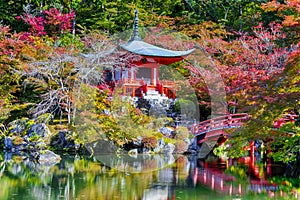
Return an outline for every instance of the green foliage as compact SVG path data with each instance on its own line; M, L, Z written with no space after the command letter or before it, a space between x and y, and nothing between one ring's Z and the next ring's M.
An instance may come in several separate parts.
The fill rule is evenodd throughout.
M296 124L290 122L285 124L277 131L273 132L273 139L270 143L271 150L272 150L269 156L273 156L271 157L276 161L285 162L283 163L295 162L300 152L300 128L294 125Z
M119 96L117 91L113 96L110 96L109 90L104 89L96 93L95 106L97 110L97 115L99 124L101 128L101 132L109 139L113 141L120 146L131 141L135 141L138 136L145 138L147 145L152 148L155 142L156 144L158 139L164 138L162 134L157 132L158 128L165 126L170 120L169 118L161 118L155 119L144 114L132 104L130 99L123 99ZM181 134L185 136L184 129ZM171 139L169 139L171 143L175 142Z
M8 58L7 56L1 56L0 54L0 123L2 123L9 117L9 113L13 108L13 103L16 99L15 94L18 91L20 82L20 76L16 73L13 72L18 69L18 63L16 60Z
M177 0L132 1L80 0L12 0L0 2L0 15L1 23L11 25L12 31L7 27L0 25L0 123L5 123L28 116L27 111L32 107L32 103L42 102L40 96L55 91L60 94L58 108L62 110L61 117L65 117L65 110L76 113L71 107L78 108L81 116L74 120L75 126L71 127L77 133L80 141L89 141L98 137L107 137L120 145L133 140L138 136L149 137L154 134L158 138L162 137L157 132L157 127L163 124L160 119L153 119L144 115L128 101L121 101L120 97L114 96L111 101L109 91L88 95L89 101L81 99L76 103L72 101L76 93L72 91L78 70L72 62L58 62L57 66L54 61L61 60L54 55L65 55L69 52L88 51L94 48L86 48L105 40L101 37L87 41L85 33L95 30L99 30L108 34L131 29L133 23L134 9L139 9L140 26L149 26L166 27L173 30L177 30L197 40L207 51L211 59L216 59L216 64L221 65L220 69L224 79L225 87L229 87L231 92L238 88L240 97L238 101L240 108L251 112L254 120L250 122L245 130L232 135L230 142L229 154L234 157L244 156L247 151L243 148L256 139L265 140L273 137L271 128L275 119L289 109L299 109L299 51L294 47L289 48L293 53L283 55L280 59L290 56L290 61L279 63L286 68L282 71L274 67L275 74L261 74L260 70L249 71L249 67L267 63L271 67L270 61L285 44L297 44L299 40L299 13L295 6L297 2L293 1L283 4L278 1L269 1L262 10L261 4L267 1L237 0L198 0L185 1ZM76 22L82 29L81 35L64 34L57 36L34 37L23 31L29 27L20 21L16 21L15 17L21 15L24 7L28 3L32 4L31 9L38 17L41 11L54 7L65 13L70 13L74 7L76 14ZM276 160L287 162L295 160L299 143L299 132L297 128L287 124L276 133L274 142L270 144L274 151L272 155ZM257 40L252 40L253 30L258 31L254 26L262 20L266 27L272 21L282 22L284 32L277 32L272 38L269 32L275 26L267 28L258 45ZM179 73L174 72L169 68L161 68L162 78L186 79L192 74L183 66L187 63L180 63L172 65ZM184 40L183 34L172 34L167 31L162 34L156 34L165 38L154 37L157 45L174 48L179 46L173 39ZM200 110L208 110L209 92L203 80L199 78L195 83L200 101L204 103ZM196 105L190 100L179 100L176 104L176 110L193 115ZM231 35L228 31L241 30L250 31L243 36L248 40ZM262 59L262 63L253 63L253 57L258 54L257 59ZM37 65L27 65L33 61L45 61ZM36 70L40 71L28 79L27 75ZM54 71L41 71L44 65ZM171 143L175 144L176 140L165 138ZM272 39L272 43L266 46L267 39ZM244 80L253 76L252 83ZM246 85L239 85L243 79ZM142 35L147 35L147 31L143 30ZM231 100L237 96L227 96ZM245 51L241 50L243 46L247 47ZM129 31L124 34L129 38ZM177 139L184 137L179 134ZM242 70L237 70L241 64ZM187 90L180 86L183 92ZM231 88L234 84L239 87ZM193 74L192 81L196 78ZM76 127L76 123L81 125Z
M165 137L163 138L166 145L167 144L175 144L176 142L176 140L172 138Z
M213 149L213 151L214 155L215 155L220 158L225 158L225 159L227 158L227 154L226 151L227 147L223 142L223 144L218 146Z
M132 27L134 11L137 8L140 12L141 24L152 25L156 25L159 23L168 24L173 23L173 18L184 17L184 20L175 20L175 26L185 23L190 24L198 24L204 21L211 21L218 23L231 29L233 28L238 30L242 28L246 30L250 30L252 26L263 19L270 22L270 12L261 17L264 13L261 8L261 4L266 2L263 0L258 1L246 0L237 1L233 0L221 1L210 1L205 0L195 1L166 0L142 1L138 0L133 2L129 0L122 1L118 0L109 1L103 0L96 1L90 0L83 1L81 0L45 0L25 1L16 0L12 1L0 2L0 19L3 19L3 23L12 27L18 31L26 30L27 26L14 18L21 15L24 12L23 9L28 3L32 4L31 9L37 11L37 13L52 7L59 9L65 13L70 13L73 8L76 12L76 21L79 26L92 30L103 30L112 33L123 31ZM272 20L277 19L274 13Z
M117 93L111 98L108 90L103 90L96 93L95 106L97 110L98 117L98 121L103 132L107 138L113 141L118 145L122 145L133 140L147 129L147 123L150 122L150 118L137 109L131 104L129 100L123 101Z
M28 118L28 111L32 106L32 104L30 103L19 103L21 104L14 103L9 111L8 115L5 119L5 123L8 123L21 118Z
M244 148L247 147L249 144L249 140L246 135L246 137L239 135L241 133L234 133L234 135L230 137L230 140L227 140L225 144L226 148L225 148L223 153L224 153L228 155L228 157L235 158L240 158L248 155L248 150ZM215 151L217 151L221 149L219 149ZM220 153L222 153L223 152L219 152ZM227 147L228 145L228 149Z
M188 117L194 116L196 113L196 106L193 101L186 99L180 99L175 102L175 111L179 113L188 115Z
M238 0L225 0L227 1L219 0L215 1L209 0L201 0L197 1L189 1L189 7L194 11L192 17L201 22L206 21L212 21L223 25L229 28L234 28L235 30L248 29L255 21L258 22L261 9L260 5L265 2L264 0L256 1L242 0L236 1Z
M91 30L109 30L110 33L114 33L118 31L123 31L126 27L133 26L130 22L133 18L133 9L134 5L129 2L131 1L122 1L118 0L112 1L107 2L106 0L99 1L87 1L81 5L77 10L77 21L80 26L85 27Z
M79 143L86 143L94 141L98 139L103 139L106 137L101 130L100 125L98 121L98 116L96 113L97 109L94 105L101 105L94 102L98 93L97 89L87 84L82 83L79 87L79 89L74 91L73 98L73 105L76 109L73 121L73 127L70 129L75 133L77 133L77 137L75 137L75 141Z
M31 137L29 137L29 141L35 143L39 141L41 137L37 134L35 132L34 135L33 133Z
M77 49L82 50L84 46L84 43L83 43L78 35L74 35L70 33L68 33L60 35L59 39L56 41L55 45L61 47L73 48Z
M0 3L0 19L1 19L0 23L5 25L9 25L9 26L14 28L14 30L19 31L23 31L27 29L29 27L20 21L15 19L15 17L21 15L23 12L23 6L29 3L23 0L15 0L11 1L3 0Z
M297 188L298 191L300 187L300 177L296 178L291 178L280 176L275 176L268 179L272 183L276 183L274 184L280 185L280 189L288 194L289 193L293 193L293 188Z

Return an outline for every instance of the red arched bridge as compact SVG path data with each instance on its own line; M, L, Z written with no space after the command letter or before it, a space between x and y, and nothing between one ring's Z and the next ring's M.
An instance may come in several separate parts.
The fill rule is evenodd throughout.
M224 130L226 129L237 128L241 126L252 117L249 115L245 113L240 113L238 114L230 114L210 119L206 120L194 125L192 128L192 132L197 139L198 139L198 143L201 143L206 140L210 138L211 139L216 138L214 139L218 140L220 136L226 136L227 134Z

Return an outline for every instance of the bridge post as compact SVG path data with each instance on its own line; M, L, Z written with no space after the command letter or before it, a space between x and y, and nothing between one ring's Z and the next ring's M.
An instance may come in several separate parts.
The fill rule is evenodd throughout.
M250 144L250 155L253 156L254 156L255 147L254 142L255 141L251 141Z

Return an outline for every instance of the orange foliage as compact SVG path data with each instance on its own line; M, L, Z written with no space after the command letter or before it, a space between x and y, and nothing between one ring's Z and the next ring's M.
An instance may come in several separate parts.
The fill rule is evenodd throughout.
M300 20L300 0L286 0L284 3L284 4L279 3L275 0L272 1L262 5L264 6L261 7L266 11L269 12L277 12L277 15L284 18L283 25L288 26L286 27L299 26ZM288 11L289 15L286 15L287 12L285 11Z

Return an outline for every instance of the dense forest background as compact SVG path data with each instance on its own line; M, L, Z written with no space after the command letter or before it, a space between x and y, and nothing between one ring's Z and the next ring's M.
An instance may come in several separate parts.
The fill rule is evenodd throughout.
M110 1L100 0L0 0L0 122L3 130L11 121L25 117L33 118L49 113L60 119L66 119L66 125L71 126L75 121L74 96L76 96L73 85L96 84L104 66L121 64L116 58L104 56L114 47L114 35L132 30L135 9L139 10L140 29L147 28L156 34L156 38L149 39L166 48L177 49L173 42L178 36L174 34L161 34L175 32L183 35L205 54L211 63L219 72L225 85L226 93L225 103L229 112L248 112L254 117L247 127L232 139L232 144L240 147L255 139L265 139L269 137L273 122L287 112L299 113L299 58L300 0L265 1L267 0L166 0L140 1L116 0ZM209 91L202 73L189 62L173 66L188 79L197 92L200 108L209 110L210 102ZM274 148L281 145L283 151L293 154L299 150L299 127L288 124L275 137ZM81 101L77 108L84 110L90 102ZM125 134L121 136L112 131L111 136L117 138L131 137ZM215 79L214 74L208 73L206 79ZM273 154L277 159L284 160L281 154ZM296 134L292 137L284 135L287 131ZM90 121L95 123L94 114L90 113ZM242 152L231 152L233 156L240 156ZM99 109L104 102L96 102ZM88 53L95 57L82 57ZM94 113L97 119L100 113ZM210 66L203 64L204 68Z

